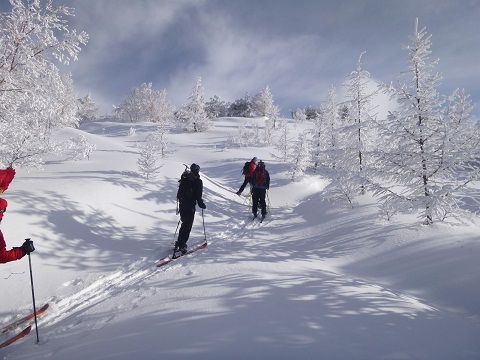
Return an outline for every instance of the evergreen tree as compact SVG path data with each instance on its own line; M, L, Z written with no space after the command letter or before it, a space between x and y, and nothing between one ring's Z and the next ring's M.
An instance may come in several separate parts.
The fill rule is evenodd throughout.
M248 117L246 118L254 117L254 113L253 106L252 102L248 93L247 93L243 99L239 99L232 103L230 105L228 109L228 116L231 117Z
M175 115L180 127L189 131L200 132L207 131L213 125L207 113L203 95L204 91L201 81L201 78L199 77L189 97L189 102L185 105L183 105Z
M279 116L279 109L274 103L273 96L270 91L268 84L265 88L254 97L253 102L253 109L254 113L258 116L263 116L267 117L270 121L271 126L275 129L277 126L277 120Z
M327 100L322 106L318 117L315 122L314 133L312 140L314 144L312 147L312 158L316 172L321 168L325 171L328 169L334 169L339 161L338 156L338 151L341 147L339 140L338 130L339 126L339 120L338 107L336 101L336 92L333 86L329 91Z
M301 180L304 176L307 169L310 163L310 153L308 136L307 132L304 132L299 135L299 139L295 144L293 148L292 154L292 158L290 164L291 167L289 173L291 177L292 181Z
M304 122L307 120L307 116L305 112L305 110L299 108L298 107L296 111L292 113L292 117L297 125L297 123L300 123Z
M279 135L280 133L280 135L275 143L275 148L279 151L280 155L278 158L282 161L284 162L288 162L290 153L291 143L290 133L288 123L287 121L282 121L280 127Z
M467 183L478 176L478 170L473 170L472 160L476 159L479 140L469 114L471 108L464 95L456 93L447 99L442 99L437 91L441 76L433 70L438 61L429 61L431 43L430 38L426 33L425 29L419 30L417 19L414 32L410 38L411 44L403 47L408 53L407 70L400 76L398 87L383 84L382 89L398 102L398 109L392 112L381 129L384 141L382 152L378 154L377 162L380 167L377 176L383 180L382 185L375 188L389 212L405 209L419 210L424 224L431 224L435 219L442 220L447 216L459 213L460 195Z
M169 131L167 127L164 125L159 125L154 132L148 135L147 140L149 142L154 143L156 147L154 148L160 153L162 157L165 157L168 149L168 142L169 144L168 137Z
M228 116L228 107L231 105L226 102L222 100L219 96L216 95L209 100L205 105L206 112L208 117L211 118L223 117Z
M146 142L141 146L141 150L139 156L137 160L138 170L141 176L148 180L155 178L158 173L160 169L163 165L158 166L157 163L158 159L157 154L158 150L158 146L155 140L151 137L147 137Z
M267 116L268 110L270 108L273 106L273 96L270 91L269 87L267 84L260 92L254 96L253 101L253 108L257 116Z
M321 109L319 108L314 108L310 106L307 106L304 111L306 116L306 119L309 120L315 120L319 118L321 114Z
M350 176L355 184L362 183L360 186L360 193L364 193L364 186L361 177L368 176L362 173L366 165L366 146L369 140L368 137L373 137L371 112L373 111L372 100L378 91L369 92L368 87L370 80L370 73L362 68L362 64L361 60L364 52L358 58L356 70L351 73L346 84L348 101L341 110L341 117L347 125L344 129L346 142L345 141L346 158L343 162L344 166L351 165ZM355 156L357 160L354 160Z

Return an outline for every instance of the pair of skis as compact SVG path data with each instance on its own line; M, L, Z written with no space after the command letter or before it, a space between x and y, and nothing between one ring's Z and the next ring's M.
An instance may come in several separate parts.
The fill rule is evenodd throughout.
M35 313L33 312L20 318L9 324L3 327L0 332L0 336L7 335L12 332L28 323L35 318ZM30 324L22 330L1 343L0 348L6 347L7 346L22 338L30 333L33 326ZM45 312L48 308L50 304L46 304L35 312L37 317Z
M259 223L263 223L264 219L265 221L265 216L257 217L259 216L253 216L252 219L252 221L255 221L257 218L259 221Z
M205 248L206 248L208 244L206 240L196 244L189 247L186 253L179 252L175 252L171 255L166 257L158 262L155 266L159 267L163 266L175 260L184 256Z

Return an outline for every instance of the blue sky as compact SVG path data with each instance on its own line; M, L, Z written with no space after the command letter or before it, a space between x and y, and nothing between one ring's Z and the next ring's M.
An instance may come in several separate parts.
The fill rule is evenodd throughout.
M425 27L432 36L432 58L441 60L436 69L444 75L440 92L446 96L457 88L464 88L475 104L480 102L480 37L477 30L480 0L241 0L99 0L95 1L75 0L54 0L55 4L64 3L74 8L76 16L69 19L70 29L87 32L90 36L89 44L80 52L79 60L70 65L79 97L91 92L93 100L101 106L103 113L112 113L112 104L119 104L132 87L151 81L155 90L166 89L169 100L177 107L185 103L198 77L202 78L206 101L215 94L229 102L243 97L247 94L254 95L268 85L283 115L298 107L317 106L326 98L328 90L333 86L341 93L343 82L355 66L360 54L366 52L362 59L364 69L370 72L373 79L385 82L395 81L406 68L406 51L402 50L401 44L408 44L417 17L421 28Z

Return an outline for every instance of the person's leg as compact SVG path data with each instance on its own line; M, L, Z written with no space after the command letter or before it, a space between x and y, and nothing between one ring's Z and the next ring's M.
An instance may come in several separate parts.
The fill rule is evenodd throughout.
M244 181L237 193L239 196L242 193L246 186L249 182L250 179L246 177L245 177Z
M259 198L261 210L262 217L265 217L266 213L267 213L266 208L266 199L265 201L266 193L266 189L258 189L262 191L261 192Z
M185 248L193 225L195 212L195 208L190 207L186 209L180 209L180 215L182 223L179 232L178 239L176 243L176 247L181 248Z
M255 217L257 216L258 207L259 197L259 192L257 188L253 188L252 197L252 212Z

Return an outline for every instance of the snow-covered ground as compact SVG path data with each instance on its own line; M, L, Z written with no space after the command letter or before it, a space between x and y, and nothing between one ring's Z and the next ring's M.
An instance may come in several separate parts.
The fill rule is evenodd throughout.
M157 179L147 182L137 174L138 144L153 127L149 124L123 124L104 121L87 124L80 130L70 130L58 135L67 136L85 135L98 149L86 160L73 162L60 158L48 158L43 171L17 170L17 176L3 196L10 203L1 226L9 249L31 236L37 250L31 255L37 306L47 303L52 307L39 320L39 345L34 333L11 346L0 350L0 357L6 359L279 359L480 359L480 243L478 225L460 226L439 223L427 227L401 216L388 223L378 216L374 200L368 196L360 197L353 209L338 203L327 202L329 182L314 176L294 184L286 177L287 165L273 159L272 148L227 148L228 134L234 135L242 119L218 119L214 129L208 133L170 134L173 151L166 159ZM155 268L155 262L169 254L178 220L175 213L177 181L186 164L200 164L206 206L204 217L208 247L161 268ZM0 316L2 324L32 310L32 303L28 259L0 265L1 303ZM248 197L234 195L243 180L240 172L244 162L254 156L265 161L272 179L269 195L270 211L263 225L251 221ZM203 240L202 213L199 208L189 244ZM130 126L137 128L135 135L129 135Z

